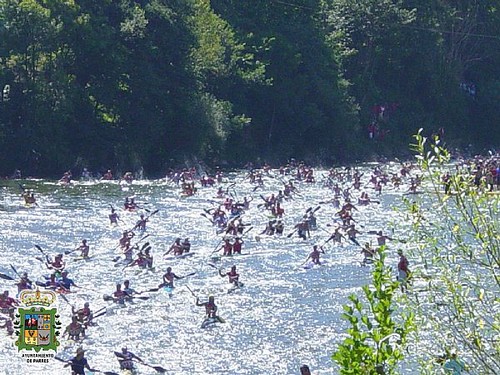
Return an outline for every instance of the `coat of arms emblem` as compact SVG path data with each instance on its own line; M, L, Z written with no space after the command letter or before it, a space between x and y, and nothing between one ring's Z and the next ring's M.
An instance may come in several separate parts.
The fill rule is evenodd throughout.
M56 294L52 291L41 291L37 289L36 291L28 290L21 291L20 300L23 306L18 308L18 312L15 316L14 327L16 331L17 340L15 343L19 351L23 350L33 350L38 353L41 350L52 350L57 351L57 348L60 344L58 340L59 332L61 325L56 308L49 307L56 302Z

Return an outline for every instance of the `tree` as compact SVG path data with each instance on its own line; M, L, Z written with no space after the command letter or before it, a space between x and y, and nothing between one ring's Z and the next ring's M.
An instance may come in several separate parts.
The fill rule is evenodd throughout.
M413 328L413 314L395 313L394 295L399 288L399 283L392 280L391 269L385 265L385 247L381 247L376 258L373 273L373 285L367 285L363 287L363 293L368 306L364 306L360 299L354 295L349 296L352 305L344 305L344 312L343 317L352 325L348 330L348 336L338 348L332 358L340 367L340 374L344 375L353 374L373 375L378 374L395 374L397 365L404 357L404 349L407 344L407 337Z
M500 279L498 273L500 266L500 238L499 215L500 203L498 194L490 195L486 188L486 181L491 178L487 160L475 161L470 165L456 164L450 168L450 154L442 145L438 137L426 138L421 131L415 136L416 141L413 147L417 154L417 162L423 173L423 183L430 191L425 200L408 202L410 209L407 216L411 220L412 242L418 246L411 255L420 268L414 267L414 280L425 280L425 290L409 295L406 303L411 311L415 312L415 321L418 328L415 340L415 352L421 360L423 370L435 373L436 362L432 360L436 353L458 352L475 374L492 374L500 372L500 348L498 340L500 336ZM444 194L442 176L447 174L449 194Z

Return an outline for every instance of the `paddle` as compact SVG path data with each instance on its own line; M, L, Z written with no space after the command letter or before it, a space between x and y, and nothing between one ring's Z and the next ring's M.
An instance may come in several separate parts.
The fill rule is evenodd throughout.
M200 213L200 215L204 217L208 220L213 224L213 220L204 213Z
M216 246L212 252L209 254L212 255L218 251L220 249L218 249L223 240L223 238L219 240Z
M211 263L207 263L209 266L215 269L220 270L220 268L215 265Z
M11 263L10 266L14 272L14 273L20 277L21 277L21 276L16 269Z
M15 280L14 278L8 275L1 273L0 274L0 278L11 281Z
M72 250L67 250L63 253L66 255L67 255L71 254L80 249L80 247L77 248Z
M49 257L41 247L42 246L37 245L33 245L46 257L47 262L49 262Z
M198 297L196 295L188 285L185 285L185 286L190 292L194 297L198 299Z
M152 368L157 372L161 373L165 373L167 370L160 366L153 366L143 362L138 361L134 361L134 362L139 363L148 367Z
M96 369L92 369L89 371L94 372L101 373L105 375L119 375L118 373L109 371L103 371ZM59 357L55 356L54 359L58 360L58 361L70 364L73 362L70 360L65 360Z
M96 318L101 316L106 315L107 311L105 307L103 312L98 313L92 317L92 321L96 319Z
M294 233L297 232L298 229L294 229L292 232L287 235L287 238L291 238Z

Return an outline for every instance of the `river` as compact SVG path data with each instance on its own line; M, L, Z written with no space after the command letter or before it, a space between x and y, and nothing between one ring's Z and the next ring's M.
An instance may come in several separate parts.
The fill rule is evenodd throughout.
M71 304L81 308L86 300L94 310L107 306L107 314L95 320L99 325L87 329L87 337L79 344L62 339L57 355L63 358L73 357L77 347L83 346L91 366L102 371L120 371L113 353L125 346L150 365L164 367L168 374L298 374L301 364L308 364L315 374L334 374L336 369L330 357L336 346L344 337L348 325L341 317L348 295L359 292L370 280L370 268L361 266L360 248L350 243L339 246L326 244L325 265L307 270L301 266L314 245L323 243L332 231L336 209L330 204L318 204L334 196L322 183L328 171L316 170L317 183L295 182L301 194L284 203L285 235L271 237L260 234L269 219L268 212L257 205L263 203L260 196L278 192L283 186L276 171L264 178L265 186L257 190L245 179L246 171L230 172L222 184L208 188L200 188L194 196L181 199L178 186L164 180L140 180L125 189L116 182L76 182L66 187L44 180L22 180L23 187L35 190L39 207L24 208L17 181L2 181L0 204L1 236L0 272L14 276L11 264L20 272L28 272L31 280L41 280L49 271L38 258L42 255L35 245L52 255L76 248L84 237L89 241L92 259L77 261L75 254L65 256L69 275L79 287L66 297ZM217 235L202 211L213 207L219 185L235 198L252 197L253 201L242 218L254 228L244 235L243 256L224 258L216 264L227 271L236 264L244 287L230 294L227 278L221 278L209 264L210 255L220 243L222 235ZM358 223L360 243L369 242L376 243L376 237L367 231L379 230L401 239L405 234L399 229L393 232L393 224L405 220L394 208L402 206L401 197L408 185L396 189L389 184L378 198L371 187L366 189L379 202L359 207L354 216ZM140 214L159 210L148 222L146 233L154 256L155 271L116 267L112 259L119 254L116 249L121 232L134 226ZM62 363L55 361L45 364L27 364L14 345L15 339L0 330L0 374L68 374ZM136 300L122 307L104 301L102 296L114 292L115 284L129 278L132 288L141 291L158 286L167 266L171 266L177 275L197 274L177 281L172 298L164 291L142 294L147 300ZM310 207L317 208L318 228L306 242L294 235L290 239L286 236ZM213 294L224 323L201 329L205 309L195 306L195 299L187 286L203 301ZM168 261L161 257L177 237L191 238L193 257ZM59 297L57 304L63 328L70 323L71 307ZM125 196L133 196L144 209L129 213L121 209ZM395 267L398 260L396 248L406 248L404 244L392 242L389 246L388 263ZM108 217L111 205L118 209L121 220L119 227L110 227ZM0 287L14 295L18 292L13 282L1 279ZM363 175L363 185L367 184L373 164L359 166ZM138 364L136 374L154 374L153 368ZM396 171L398 164L390 164L384 167Z

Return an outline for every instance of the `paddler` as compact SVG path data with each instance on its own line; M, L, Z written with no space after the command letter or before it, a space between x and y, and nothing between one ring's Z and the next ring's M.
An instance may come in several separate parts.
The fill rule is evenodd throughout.
M130 246L131 239L135 236L135 233L132 231L127 231L127 230L122 233L122 237L120 238L119 243L120 247L123 249L129 246Z
M137 222L134 228L134 229L138 228L137 229L142 232L146 231L146 224L148 220L148 218L145 218L144 214L142 214L141 213L140 218Z
M265 229L259 234L263 235L261 234L267 234L265 235L271 236L275 234L276 229L274 223L275 225L275 220L270 220L267 224Z
M181 245L182 247L183 253L189 253L189 252L191 248L191 244L189 240L189 238L185 238Z
M223 251L223 256L230 256L232 255L233 245L231 244L229 239L224 239L224 243L221 248Z
M357 234L362 234L355 228L355 224L351 224L353 225L349 225L346 231L346 233L348 237L349 240L358 246L361 246L357 240L356 237Z
M307 219L309 227L312 230L316 230L317 228L317 220L316 216L315 216L313 211L309 211Z
M284 230L284 224L281 219L276 222L275 229L275 233L278 235L282 235Z
M133 295L138 294L139 294L136 290L130 287L130 282L129 280L125 280L123 283L124 289L123 287L123 292L125 292L129 298L125 298L126 300L130 300Z
M68 271L63 271L61 275L61 279L59 281L59 285L65 289L69 291L72 285L73 286L78 287L74 282L73 280L67 277L68 273Z
M129 351L128 351L127 347L123 347L121 353L117 352L114 352L114 353L118 360L120 365L120 369L125 370L133 370L134 368L134 359L140 361L138 362L144 363L142 359L137 356L133 353Z
M181 255L182 255L184 250L182 244L180 243L181 239L182 238L176 238L176 239L169 249L164 255L167 255L172 252L174 256Z
M299 374L302 375L311 375L311 373L309 367L306 365L302 365L300 368L301 373Z
M0 296L0 312L13 316L13 314L15 307L19 305L18 301L15 299L11 297L9 297L9 291L4 291Z
M36 204L36 199L32 190L25 190L22 195L26 205Z
M241 254L242 248L242 244L245 242L239 237L235 237L234 243L232 245L234 255L235 254Z
M332 239L334 243L338 243L341 244L342 238L346 238L340 233L340 228L342 227L336 227L334 231L330 237L328 238L326 242L328 242Z
M65 263L63 259L63 254L57 254L54 259L54 260L50 262L50 261L47 262L47 266L48 268L53 270L56 272L60 273L64 270L65 266Z
M143 266L151 269L153 266L153 257L150 253L150 247L149 247L144 250L144 258L145 266Z
M80 256L85 259L89 257L89 246L86 239L82 239L82 243L81 244L78 248L77 250L80 250L81 253Z
M68 362L64 367L72 366L71 367L72 371L72 375L85 375L85 369L87 369L91 372L98 372L97 370L90 368L90 367L87 360L84 356L85 352L83 348L79 347L76 352L76 356L70 360Z
M371 243L365 243L364 247L362 248L361 252L364 256L364 258L362 262L362 265L373 263L373 259L375 254L375 249L372 248L370 244Z
M168 267L165 274L163 276L163 284L160 286L164 286L170 288L174 288L174 279L181 279L184 277L178 276L172 272L172 268L170 267Z
M209 296L208 302L201 303L199 302L199 298L196 298L196 306L205 306L206 318L218 318L216 314L217 314L217 306L215 305L214 298L213 296Z
M32 289L32 282L28 277L28 275L25 271L21 277L19 282L17 283L16 284L18 288L18 292L20 292L23 290Z
M116 289L112 296L113 296L114 299L116 303L123 304L125 303L125 300L128 295L125 291L121 289L121 284L117 283L119 284L116 284Z
M59 182L67 185L68 184L71 182L72 175L71 171L66 171L60 179Z
M85 329L84 325L79 322L77 316L73 316L72 318L72 322L67 326L63 334L63 337L66 333L68 334L68 338L77 341L80 339L80 335L85 338Z
M133 254L134 250L138 249L138 245L132 246L131 246L129 242L123 250L123 253L125 257L125 260L129 263L133 262Z
M111 212L109 216L110 224L113 225L118 225L119 215L118 215L113 207L111 207Z
M59 283L56 278L56 273L52 273L50 276L49 280L48 280L44 282L37 282L36 284L39 286L46 287L44 288L55 290L59 288L61 288L60 287Z
M235 286L239 286L239 274L238 274L236 269L236 265L233 265L230 271L226 273L222 273L222 272L219 268L219 275L222 277L226 277L227 275L229 279L229 283L231 283L235 285Z
M310 238L310 233L308 221L307 221L305 217L302 221L295 225L295 227L297 230L297 232L298 236L304 240L305 240L308 238Z
M378 246L382 246L386 245L386 240L392 240L394 239L386 235L385 236L381 230L377 232L376 231L377 236L377 240Z
M399 256L397 280L399 281L402 293L407 291L407 280L410 273L409 267L409 263L408 259L404 256L403 251L399 248L397 252Z
M89 302L85 302L83 308L76 310L75 309L73 305L72 308L72 312L73 316L77 316L82 324L84 324L88 325L91 321L93 317L92 311L91 311Z
M320 261L320 254L324 254L325 253L323 247L319 247L318 245L314 245L313 248L313 250L309 255L306 260L307 263L307 260L311 259L312 263L319 265L321 264Z
M133 173L129 171L124 174L122 178L124 178L122 179L128 183L132 183L133 179L134 179L133 177Z
M113 175L111 170L109 168L104 174L101 179L104 180L113 180Z

